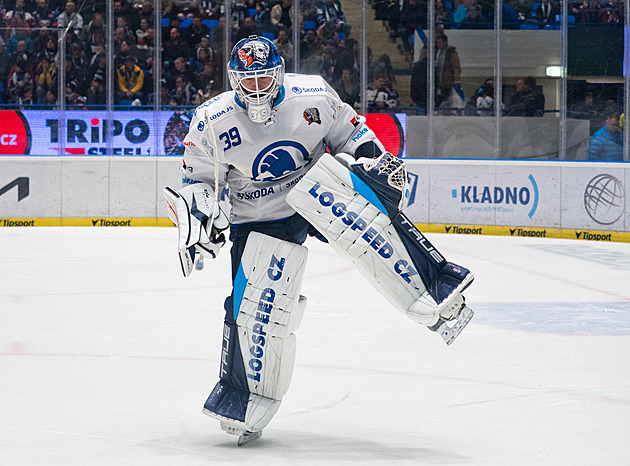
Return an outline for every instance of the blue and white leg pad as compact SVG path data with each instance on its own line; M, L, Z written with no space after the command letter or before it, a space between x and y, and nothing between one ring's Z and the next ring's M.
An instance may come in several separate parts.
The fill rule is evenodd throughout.
M287 202L323 234L338 253L355 263L358 269L373 286L399 310L413 320L429 327L434 326L441 318L447 320L455 317L463 304L461 293L474 279L469 270L446 261L440 253L399 209L397 196L405 195L402 182L395 191L381 160L377 159L365 168L360 164L350 170L333 158L325 154L290 192L287 197ZM398 163L392 155L386 154L393 166Z
M307 248L254 232L249 235L234 284L233 300L234 324L226 321L224 328L220 379L204 406L204 413L221 421L221 427L228 432L239 435L246 431L257 431L265 427L278 410L283 396L287 391L292 377L296 347L296 338L293 332L300 326L307 300L299 294L307 258Z

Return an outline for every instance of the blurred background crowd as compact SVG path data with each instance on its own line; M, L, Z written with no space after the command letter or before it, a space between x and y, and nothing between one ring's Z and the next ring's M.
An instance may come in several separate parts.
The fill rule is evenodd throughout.
M223 3L207 0L166 0L158 2L139 0L113 0L114 21L112 42L107 40L106 5L105 1L24 0L0 0L0 103L5 108L36 109L57 108L61 96L68 109L103 109L107 99L107 46L111 44L114 56L113 95L116 108L131 106L152 108L158 91L162 107L196 106L224 90L224 42L226 22ZM300 2L300 18L295 18L291 0L232 0L229 23L231 44L252 34L265 35L276 43L289 71L322 75L345 101L358 108L360 100L360 54L357 29L346 17L345 9L357 3L349 0L304 0ZM414 53L414 39L427 26L428 0L373 0L370 4L373 16L388 32L384 40L396 45L393 52L372 56L372 48L368 47L367 111L378 112L411 107L424 109L427 103L427 43L419 55ZM495 112L494 79L488 78L465 98L460 81L461 65L457 49L448 43L450 30L494 28L494 0L435 0L435 109L443 114L472 115L491 115ZM559 28L560 4L553 0L507 0L502 3L502 28L509 30L552 30ZM572 27L623 25L624 0L581 0L568 2L568 24ZM502 97L501 112L507 116L541 116L545 108L545 95L533 76L523 76L517 80L511 95ZM607 107L619 104L584 88L571 107L574 116L599 114L603 118ZM154 61L156 45L161 51L160 88L155 90ZM65 39L64 63L60 64L60 44L62 35ZM156 28L160 28L161 44L155 44ZM293 44L294 28L298 28L299 44ZM60 65L64 72L63 86L59 85ZM160 24L156 24L156 4L160 9ZM392 62L407 62L405 71ZM299 63L294 63L296 45L299 49ZM412 78L401 84L401 74Z

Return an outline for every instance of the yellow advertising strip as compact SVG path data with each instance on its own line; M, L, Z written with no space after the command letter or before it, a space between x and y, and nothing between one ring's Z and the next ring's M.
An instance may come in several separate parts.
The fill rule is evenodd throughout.
M169 227L174 226L172 221L168 218L117 218L93 217L91 218L0 218L0 227L39 227L62 226L108 227Z
M541 238L556 238L589 241L618 242L630 242L630 232L549 228L535 228L504 226L437 224L430 224L416 223L415 225L421 232L430 233L503 236ZM62 226L100 227L173 227L173 222L168 218L115 218L94 217L90 218L0 218L0 227L39 227Z
M534 228L524 227L502 226L471 225L439 224L426 224L416 223L415 225L420 231L428 233L479 235L507 236L518 237L572 239L586 241L615 242L630 242L630 232L571 229L547 228Z

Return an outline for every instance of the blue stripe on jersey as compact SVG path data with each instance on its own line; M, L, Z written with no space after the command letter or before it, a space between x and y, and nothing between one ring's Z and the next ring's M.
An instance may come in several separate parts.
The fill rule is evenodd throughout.
M247 284L247 278L244 273L242 261L240 264L234 280L233 291L233 313L234 321L236 321L244 294L245 289Z
M378 209L386 215L388 215L387 211L377 196L371 188L362 180L358 176L351 172L349 172L350 174L354 189L362 196L377 207Z

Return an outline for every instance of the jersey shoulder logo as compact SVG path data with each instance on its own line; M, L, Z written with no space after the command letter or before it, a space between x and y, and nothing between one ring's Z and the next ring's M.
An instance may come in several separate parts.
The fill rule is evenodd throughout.
M304 118L307 122L309 126L313 123L316 123L321 125L321 121L320 114L318 109L313 107L314 108L308 108L304 110L303 115Z
M269 181L284 178L310 164L312 161L306 148L297 141L283 140L271 144L262 149L255 158L252 167L252 180L257 181Z

